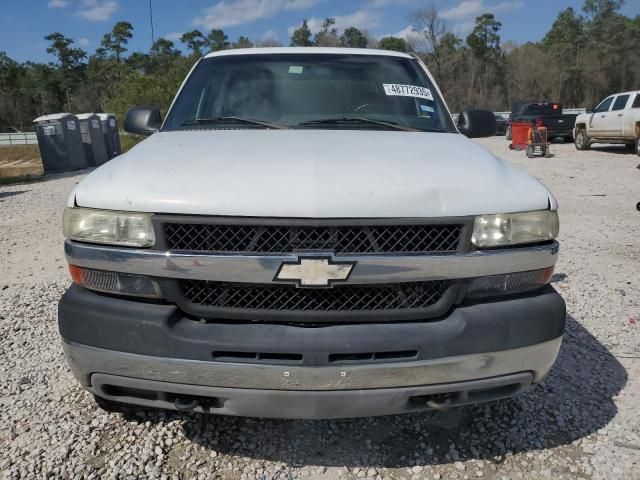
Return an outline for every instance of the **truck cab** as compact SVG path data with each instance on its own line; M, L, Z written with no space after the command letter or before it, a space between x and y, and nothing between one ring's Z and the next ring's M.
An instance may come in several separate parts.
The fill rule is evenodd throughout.
M578 150L589 150L592 143L625 144L633 147L640 156L640 90L612 95L606 98L594 108L589 108L587 113L577 116L575 124L575 145Z
M163 121L157 108L132 108L125 121L126 130L149 137L124 154L93 171L72 191L64 215L65 251L73 283L59 302L59 328L67 361L77 380L105 409L124 404L217 414L288 418L330 418L372 416L438 409L509 397L534 387L544 379L558 355L565 323L565 304L550 283L559 252L557 200L543 185L523 171L498 158L467 138L495 134L495 118L491 112L464 110L456 125L432 76L418 57L402 53L363 49L301 48L259 48L211 53L194 65Z

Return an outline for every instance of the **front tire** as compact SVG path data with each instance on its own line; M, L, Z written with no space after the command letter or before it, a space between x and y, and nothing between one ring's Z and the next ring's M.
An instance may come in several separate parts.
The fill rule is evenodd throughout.
M579 129L576 134L574 144L575 142L576 149L582 151L586 150L590 150L591 146L590 144L590 140L587 134L584 129Z
M636 153L639 157L640 155L640 136L638 136L635 141L635 147Z

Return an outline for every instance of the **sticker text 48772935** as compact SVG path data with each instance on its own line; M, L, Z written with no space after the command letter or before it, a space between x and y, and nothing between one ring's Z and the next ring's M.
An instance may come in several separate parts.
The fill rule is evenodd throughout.
M383 84L386 95L391 96L401 96L408 97L421 98L429 100L434 100L433 96L430 89L424 87L408 85L396 84Z

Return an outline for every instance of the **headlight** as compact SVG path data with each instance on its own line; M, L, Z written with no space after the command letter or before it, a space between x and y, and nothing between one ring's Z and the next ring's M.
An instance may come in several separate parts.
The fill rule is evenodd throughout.
M155 237L151 220L152 214L91 209L87 208L66 208L63 217L63 226L64 236L69 239L84 242L137 247L149 247L154 245Z
M539 242L555 239L559 232L559 223L557 211L553 210L536 211L517 213L476 216L472 238L472 243L479 248L487 248Z

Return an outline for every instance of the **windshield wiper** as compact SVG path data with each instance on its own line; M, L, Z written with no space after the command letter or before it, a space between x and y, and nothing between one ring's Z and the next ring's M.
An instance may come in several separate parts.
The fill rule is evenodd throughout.
M245 124L266 127L264 128L279 129L285 129L290 128L284 125L254 119L232 116L223 116L225 117L209 118L202 118L186 121L179 126L215 124Z
M396 130L416 132L423 131L418 129L402 126L394 122L382 121L361 117L336 117L330 118L307 121L297 125L302 126L329 125L343 125L372 124L385 127Z

